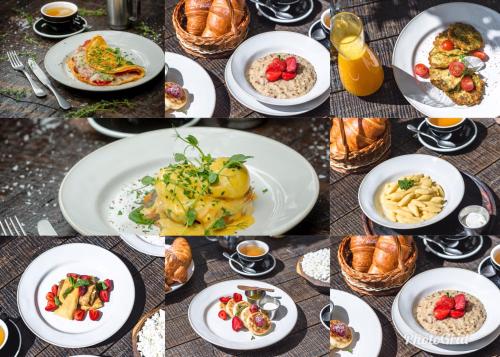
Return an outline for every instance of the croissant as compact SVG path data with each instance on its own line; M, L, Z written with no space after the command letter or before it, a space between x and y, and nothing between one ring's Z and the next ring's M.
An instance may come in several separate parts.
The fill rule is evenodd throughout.
M334 118L332 122L332 127L330 133L330 148L334 157L343 157L346 152L346 145L344 145L344 139L347 145L347 149L349 152L358 151L374 143L382 137L386 129L387 121L389 119L377 118ZM342 122L345 134L345 140L343 137L340 120Z
M366 273L369 269L372 264L373 255L378 238L374 236L355 236L350 238L350 250L353 256L352 261L352 268L360 272Z
M166 250L165 255L165 280L167 288L175 282L184 283L188 280L188 269L192 260L192 253L189 244L185 238L176 238L169 249Z
M373 255L372 263L368 271L369 274L380 274L389 272L399 267L399 248L396 239L399 241L402 257L401 262L406 261L413 252L413 238L408 236L380 236L377 241Z
M202 37L218 37L224 35L232 30L231 19L231 12L229 6L229 2L231 3L235 19L235 26L238 26L241 22L245 13L245 0L213 0L209 10L205 28L202 34Z
M186 29L188 33L198 36L201 35L206 26L207 19L212 0L186 0L185 5L184 12L187 19L187 24Z

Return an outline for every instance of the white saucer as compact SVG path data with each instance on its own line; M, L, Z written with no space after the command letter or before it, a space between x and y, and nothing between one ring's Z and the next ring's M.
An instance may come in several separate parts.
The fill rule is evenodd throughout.
M466 119L466 121L469 120L473 129L473 132L469 140L461 145L454 148L442 148L437 146L431 145L425 140L423 139L421 134L419 132L417 135L419 141L422 145L431 150L438 152L448 153L460 151L473 143L477 136L478 130L476 123L471 119ZM420 131L426 124L426 120L423 120L420 124L417 129Z
M232 76L230 68L232 59L230 56L225 68L225 77L226 87L230 93L238 102L252 110L266 115L275 116L293 116L302 114L310 111L321 105L324 102L329 99L329 90L327 91L319 97L309 102L303 104L285 107L265 104L254 98L241 89L239 87Z
M479 243L476 248L469 252L465 254L456 256L452 255L448 255L444 254L437 250L432 247L432 244L429 244L427 240L423 239L424 244L429 251L437 256L447 260L458 260L465 259L474 255L478 252L480 251L483 246L484 242L483 236L479 236Z

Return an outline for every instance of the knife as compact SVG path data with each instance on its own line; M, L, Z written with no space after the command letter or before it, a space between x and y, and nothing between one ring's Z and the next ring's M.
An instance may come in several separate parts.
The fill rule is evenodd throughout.
M47 220L40 220L37 224L37 230L39 235L42 236L57 236L57 234L50 222Z
M38 65L32 58L29 58L27 62L32 71L41 83L49 89L50 89L56 98L60 107L65 110L70 109L72 105L62 97L55 89L52 85L49 79L46 75Z

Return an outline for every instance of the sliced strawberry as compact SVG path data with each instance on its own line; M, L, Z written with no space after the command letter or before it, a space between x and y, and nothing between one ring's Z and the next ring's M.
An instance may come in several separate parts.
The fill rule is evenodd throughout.
M107 290L112 290L113 284L112 285L112 280L108 279L106 279L105 278L104 283L107 287Z
M227 320L227 316L228 318L226 311L222 310L220 310L218 314L218 317L222 319L223 320Z
M54 301L55 296L54 293L50 292L48 292L46 296L46 300L50 301Z
M242 295L238 293L234 293L233 296L233 298L236 303L242 301Z
M92 277L88 275L82 275L81 274L80 279L85 280L91 280Z
M69 273L68 272L67 277L71 277L75 279L78 279L79 277L79 275L74 273Z
M446 295L443 295L440 299L436 304L436 308L437 307L445 308L450 310L454 308L455 308L455 301L453 298Z
M241 319L239 317L235 316L234 316L232 320L232 329L237 332L241 330L243 327L243 323Z
M250 307L250 311L253 313L257 312L259 311L259 307L255 304L252 304Z
M434 317L438 320L442 320L448 317L450 313L451 310L450 309L442 308L435 308L434 311Z
M83 286L80 286L79 289L79 296L81 296L85 295L87 291L87 287Z
M51 291L54 295L55 297L58 293L58 285L54 284L51 288Z
M96 321L100 318L101 314L100 311L92 309L90 309L89 312L89 316L92 321Z
M296 77L296 73L283 72L282 74L282 78L283 80L287 80L287 81L295 78Z
M85 311L80 309L77 309L74 313L73 318L78 321L80 321L84 320L85 316Z
M450 316L455 319L456 319L460 318L464 316L465 312L464 310L459 310L453 309L452 311L451 309Z
M281 66L279 64L275 63L272 63L268 65L266 69L266 73L269 72L273 72L280 71L281 73Z
M269 82L274 82L281 78L282 72L280 71L271 70L266 72L266 77Z
M48 301L46 306L45 309L47 311L51 311L51 312L56 310L58 308L53 299L52 301Z
M109 291L107 290L102 290L99 292L99 296L102 302L109 302Z
M465 310L467 302L467 301L464 294L458 294L454 297L455 305L455 309L458 310Z
M223 297L219 298L219 301L224 304L228 304L226 303L232 298L230 297Z
M291 56L287 58L286 59L286 72L291 73L296 73L298 65L297 62L296 58L292 56Z
M285 71L287 68L287 63L286 61L279 58L274 58L272 62L273 64L277 65L280 71Z

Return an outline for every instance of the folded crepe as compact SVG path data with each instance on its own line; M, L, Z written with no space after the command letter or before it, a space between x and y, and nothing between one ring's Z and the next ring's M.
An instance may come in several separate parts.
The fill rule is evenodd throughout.
M66 278L63 283L59 288L58 297L62 304L55 310L55 314L59 315L59 316L69 320L73 320L74 312L77 310L79 298L79 288L74 289L68 294L64 298L64 292L72 286L68 278Z
M124 57L119 48L113 48L108 45L102 36L98 35L87 41L81 46L68 58L67 63L68 67L76 78L81 81L93 85L101 86L112 85L117 85L138 80L144 76L145 72L144 68L131 62L131 61Z

